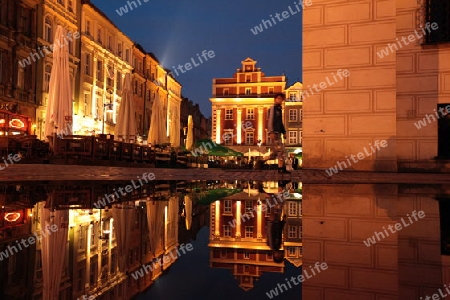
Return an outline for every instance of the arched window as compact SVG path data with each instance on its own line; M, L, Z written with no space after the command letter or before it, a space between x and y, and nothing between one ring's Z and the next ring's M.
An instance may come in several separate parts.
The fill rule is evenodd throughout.
M44 33L44 39L50 43L54 42L53 41L52 26L52 22L50 18L51 17L46 17L45 20Z
M49 85L51 73L51 64L50 66L49 64L45 66L44 83L44 92L48 93L49 91Z

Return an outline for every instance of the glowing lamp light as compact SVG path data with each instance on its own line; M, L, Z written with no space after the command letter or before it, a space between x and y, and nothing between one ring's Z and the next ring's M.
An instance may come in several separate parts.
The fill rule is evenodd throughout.
M21 216L21 213L15 212L11 213L6 213L4 217L5 220L9 222L14 222L18 220Z
M0 119L0 124L5 124L6 120L5 122L5 119Z

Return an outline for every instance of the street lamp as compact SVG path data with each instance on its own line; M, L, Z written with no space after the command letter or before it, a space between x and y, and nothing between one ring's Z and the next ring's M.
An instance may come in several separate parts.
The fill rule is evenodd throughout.
M102 129L102 135L104 134L104 130L106 117L106 112L112 112L113 110L113 103L111 101L111 97L113 92L110 90L108 90L109 95L109 103L104 103L103 106L103 112Z
M260 138L259 140L258 138L257 143L259 150L259 156L261 156L261 153L260 148L262 144L262 140Z

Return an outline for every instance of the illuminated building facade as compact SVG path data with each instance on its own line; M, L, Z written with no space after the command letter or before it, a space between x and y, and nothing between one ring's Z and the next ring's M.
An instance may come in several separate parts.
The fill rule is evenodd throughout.
M88 1L82 5L80 17L81 31L81 58L79 87L75 90L79 90L79 94L75 101L73 134L88 135L102 133L113 134L123 90L123 79L125 75L133 71L133 47L134 43L115 26L101 11Z
M302 144L303 128L302 130L303 116L303 86L301 82L296 82L285 90L286 100L284 103L284 122L286 130L286 140L285 142L286 148L294 151L300 148Z
M442 118L436 112L450 104L450 72L450 49L445 44L450 41L450 10L448 1L381 1L369 0L354 2L339 0L332 3L321 2L305 9L303 23L303 89L308 90L315 85L322 88L304 100L304 168L323 168L333 166L339 161L345 161L347 156L354 155L377 140L387 140L388 147L352 166L352 169L394 171L404 168L416 168L425 169L441 164L434 157L450 158L449 135L450 114ZM348 70L349 76L340 77L344 70ZM421 120L426 126L416 127Z
M38 44L37 37L38 9L38 1L34 0L2 0L0 3L0 135L22 133L33 134L35 128L30 126L35 119L35 111L38 104L36 97L36 83L37 65L33 62L39 54L34 52ZM17 126L8 123L14 119L18 119L25 124ZM29 54L33 52L35 56Z
M232 78L214 78L212 87L213 93L211 100L212 104L212 134L211 139L216 143L225 145L238 151L245 152L250 148L258 151L258 140L260 140L262 145L267 145L269 141L268 133L266 129L267 126L268 110L274 103L274 95L277 93L284 93L286 86L286 79L284 75L276 76L266 76L261 69L256 66L257 61L247 57L242 63L241 69L239 67Z

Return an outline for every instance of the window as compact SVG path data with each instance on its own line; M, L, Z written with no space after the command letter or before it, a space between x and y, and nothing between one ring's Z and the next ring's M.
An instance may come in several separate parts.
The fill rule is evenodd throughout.
M122 58L122 50L123 46L122 48L122 43L119 42L117 46L117 55Z
M244 251L244 259L250 259L250 253L248 251Z
M96 244L96 226L94 223L91 227L91 247L95 246Z
M302 117L303 111L303 109L299 109L299 121L302 121L303 115Z
M233 109L226 109L225 112L225 120L233 120Z
M17 87L21 88L19 89L24 89L25 85L25 69L19 64L18 70L17 81Z
M270 252L268 253L266 253L266 260L268 261L272 261L273 259L272 253Z
M224 203L224 213L227 214L231 214L232 212L232 201L230 200L225 200Z
M247 116L246 114L246 119L249 120L254 120L254 109L252 108L250 108L246 110Z
M231 226L229 225L224 225L223 228L224 226L223 230L224 228L224 237L231 237Z
M427 43L435 43L450 42L450 1L442 0L426 0L426 21L431 24L436 23L438 24L438 28L434 31L431 27L427 32L426 39Z
M113 36L109 36L108 39L108 48L112 53L113 51Z
M121 90L122 88L122 75L120 71L117 71L117 81L116 86L117 90Z
M296 122L297 120L297 109L290 109L289 112L289 121L292 122Z
M289 216L296 216L297 214L297 203L293 202L289 202L289 208L288 212Z
M249 274L250 272L250 266L248 265L244 265L244 272L243 270L244 274Z
M245 93L246 95L250 95L251 93L251 88L246 88Z
M91 76L91 55L88 53L86 53L85 56L85 75Z
M226 130L223 136L224 142L225 140L225 145L233 145L233 130Z
M289 96L289 100L292 101L297 101L297 98L295 93L290 93Z
M97 80L99 81L103 81L103 62L100 60L98 60L97 65Z
M291 238L297 238L297 226L290 225L289 227L288 225L288 237Z
M101 44L102 44L102 30L103 29L99 28L97 30L97 42Z
M86 20L85 27L85 31L88 36L91 36L91 24L90 20Z
M302 133L304 132L300 131L299 132L299 144L302 144Z
M302 226L297 227L299 228L299 238L302 238Z
M246 226L245 229L245 238L253 238L253 227L251 226Z
M68 0L68 11L73 13L74 12L73 7L73 1L72 0Z
M44 37L47 42L52 43L53 39L52 28L52 22L50 18L51 17L46 17L45 20Z
M83 231L83 227L81 226L79 226L78 235L78 250L84 250L85 248L85 241Z
M220 258L227 258L227 250L225 249L221 249L220 252Z
M297 144L297 131L289 131L288 139L288 143L291 144Z
M77 285L76 283L77 289L77 290L81 292L82 291L84 290L83 279L84 279L85 269L79 269L78 272Z
M246 145L253 145L254 143L254 132L246 132Z
M44 82L44 92L48 93L49 91L49 84L51 75L51 71L52 67L50 65L46 65L45 67Z
M229 89L224 89L223 92L224 97L225 96L229 95Z
M59 0L57 1L60 5L64 5L64 0Z
M97 280L96 273L96 267L97 263L91 261L90 272L90 283L91 285L95 285L96 283L96 278Z
M90 95L88 94L84 94L84 116L90 116Z
M245 202L245 212L252 212L253 210L253 202L249 200L248 200L246 201Z
M251 82L251 75L246 75L246 82Z
M294 247L287 247L288 252L288 256L296 256L296 248Z
M269 87L269 92L267 93L271 94L274 94L274 89L272 86L270 89Z
M302 203L298 203L299 211L299 216L302 216Z
M125 58L126 62L130 62L130 51L131 50L127 49L125 51Z

